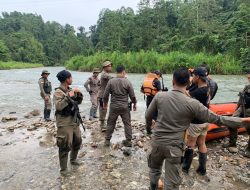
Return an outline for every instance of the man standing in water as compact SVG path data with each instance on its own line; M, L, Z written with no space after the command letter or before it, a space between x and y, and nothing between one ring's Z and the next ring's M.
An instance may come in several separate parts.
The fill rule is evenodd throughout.
M131 117L130 113L129 106L128 98L130 98L133 104L133 110L136 111L136 99L133 87L130 81L126 78L125 79L126 74L125 69L123 66L118 66L116 69L117 73L117 77L110 80L108 83L103 96L104 108L105 109L107 109L108 99L109 101L109 96L111 93L111 98L110 109L107 124L106 138L105 145L108 146L110 145L110 141L116 125L116 122L119 116L121 116L124 125L125 131L125 135L126 139L122 142L124 146L131 147L132 145L132 141L131 143L132 138Z
M100 84L100 88L98 93L99 107L99 115L100 127L103 133L105 130L106 132L105 117L106 119L107 109L104 109L103 100L103 96L105 89L107 85L107 84L112 77L111 78L110 73L112 70L112 63L110 61L106 61L102 64L103 68L103 72L101 73Z
M198 119L203 122L214 123L218 125L228 125L232 127L239 127L244 122L250 122L250 118L242 118L222 116L216 115L198 101L185 95L186 89L190 81L189 80L190 75L188 69L178 69L174 72L173 79L173 90L169 92L160 92L156 94L147 111L145 116L147 121L152 120L153 113L158 110L158 115L155 129L153 133L152 144L152 149L148 157L148 165L150 169L149 175L150 177L150 190L157 190L157 184L161 175L163 163L165 159L165 190L178 190L181 183L180 170L182 153L184 142L184 132L190 125L190 124L193 119Z
M238 103L238 107L236 111L234 112L233 116L236 117L250 117L250 84L249 84L247 85L246 85L242 92L241 91L239 95L240 97ZM238 133L237 129L229 127L228 128L230 133L229 134L229 142L223 145L224 148L237 147L236 144ZM250 128L247 127L246 129L249 137L247 148L246 148L244 156L250 158ZM247 78L249 82L250 83L250 70L247 75Z
M44 100L44 117L45 121L50 121L50 115L52 107L51 99L50 95L51 96L52 87L51 83L48 79L49 74L50 74L47 70L43 70L41 76L43 76L39 79L38 83L40 88L40 94L41 96Z
M82 141L81 136L81 132L79 126L80 122L78 118L75 117L76 111L73 104L80 104L82 100L82 95L78 89L71 89L70 86L72 83L72 77L70 71L63 70L56 75L61 84L56 90L54 94L54 101L56 109L56 113L57 139L57 145L59 148L59 156L60 166L61 170L60 171L62 175L66 176L69 174L67 168L68 154L70 150L70 163L73 165L80 165L80 163L76 161L77 157Z
M92 120L93 118L97 118L97 115L98 103L97 99L98 91L100 87L100 79L99 81L98 76L100 72L98 68L94 68L92 77L88 78L88 79L84 84L84 86L89 94L90 94L90 100L92 105L90 111L90 115L89 120Z

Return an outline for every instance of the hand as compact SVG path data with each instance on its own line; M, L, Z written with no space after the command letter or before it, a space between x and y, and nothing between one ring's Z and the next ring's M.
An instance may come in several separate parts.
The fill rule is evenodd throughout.
M242 122L245 123L250 123L250 117L246 117L248 118L242 118Z
M69 93L69 96L72 97L75 95L74 89L73 91L72 89Z
M47 103L49 100L49 96L45 96L45 98L44 98Z
M133 104L133 111L136 111L137 109L136 104Z
M74 88L73 90L75 93L80 92L80 89L78 88Z

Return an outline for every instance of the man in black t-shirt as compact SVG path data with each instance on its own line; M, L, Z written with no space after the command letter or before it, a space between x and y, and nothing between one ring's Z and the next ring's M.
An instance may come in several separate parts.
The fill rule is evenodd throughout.
M199 166L197 170L195 171L201 175L205 175L206 173L207 148L206 147L205 140L208 128L208 124L200 121L198 119L194 119L188 129L188 141L187 143L188 147L185 151L183 166L183 171L187 173L188 173L190 167L192 162L193 156L193 151L197 142L198 145L199 153ZM207 78L205 70L203 68L199 67L199 68L195 69L193 73L193 84L197 86L197 88L194 88L187 92L187 94L191 97L196 99L201 102L204 106L209 107L209 87L207 83Z

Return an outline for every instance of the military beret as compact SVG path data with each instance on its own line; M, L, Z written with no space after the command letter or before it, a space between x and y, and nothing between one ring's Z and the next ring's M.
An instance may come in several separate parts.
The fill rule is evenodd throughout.
M66 79L71 77L71 73L70 72L66 70L63 70L59 72L56 76L60 82L64 82Z

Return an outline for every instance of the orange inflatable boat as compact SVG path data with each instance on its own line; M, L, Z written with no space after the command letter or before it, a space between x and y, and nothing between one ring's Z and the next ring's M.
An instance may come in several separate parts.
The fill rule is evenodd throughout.
M209 109L215 113L219 115L223 115L230 116L234 113L237 107L237 103L220 103L216 104L211 104ZM208 141L220 138L225 137L229 135L229 132L227 127L223 126L220 127L214 124L209 124L208 132L206 137L206 141ZM247 131L242 127L237 129L239 133Z

